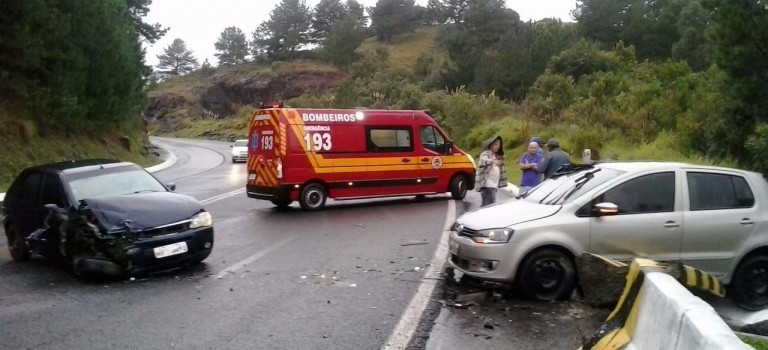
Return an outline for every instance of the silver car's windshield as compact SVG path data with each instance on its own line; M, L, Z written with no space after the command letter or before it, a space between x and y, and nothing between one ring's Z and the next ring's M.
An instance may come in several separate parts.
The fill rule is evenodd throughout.
M238 140L234 142L234 147L247 147L248 143L248 140Z
M157 180L151 175L142 169L135 169L131 168L123 171L119 171L101 172L76 178L69 181L68 185L76 201L89 198L113 196L145 192L164 192L168 190Z
M600 185L624 173L623 171L605 168L591 168L563 175L556 178L547 180L527 193L523 199L541 204L560 205L567 203L577 198L583 194Z

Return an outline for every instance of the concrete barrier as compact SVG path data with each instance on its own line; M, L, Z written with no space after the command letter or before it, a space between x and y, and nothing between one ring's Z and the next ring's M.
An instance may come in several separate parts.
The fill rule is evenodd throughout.
M646 350L680 350L695 349L700 350L751 349L751 347L743 343L721 318L711 306L685 288L680 282L716 293L722 290L722 286L705 273L688 267L681 270L682 274L676 278L669 274L669 270L652 261L643 259L635 259L630 266L624 291L616 307L596 333L582 348L592 350L615 349Z

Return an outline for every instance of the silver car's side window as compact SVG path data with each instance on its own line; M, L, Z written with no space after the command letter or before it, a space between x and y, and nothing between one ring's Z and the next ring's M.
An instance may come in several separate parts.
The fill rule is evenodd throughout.
M724 174L707 173L699 172L688 172L686 176L688 183L690 206L691 211L722 209L747 208L754 206L754 196L746 181L743 177Z
M626 214L635 214L661 212L669 212L674 211L675 181L675 177L674 172L666 172L642 176L627 181L613 188L599 196L593 203L609 202L618 205L619 215Z

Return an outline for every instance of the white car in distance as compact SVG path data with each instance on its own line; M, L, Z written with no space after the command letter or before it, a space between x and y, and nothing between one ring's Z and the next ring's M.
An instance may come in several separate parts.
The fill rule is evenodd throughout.
M235 141L230 147L231 147L232 162L235 163L239 161L246 162L248 157L248 139L240 139Z

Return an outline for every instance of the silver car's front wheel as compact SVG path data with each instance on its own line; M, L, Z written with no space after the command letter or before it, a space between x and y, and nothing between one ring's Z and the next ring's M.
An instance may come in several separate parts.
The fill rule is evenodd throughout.
M558 250L552 249L545 249L533 252L526 257L515 280L516 286L523 296L530 299L544 301L563 300L569 298L576 284L576 272L573 261L564 253Z

